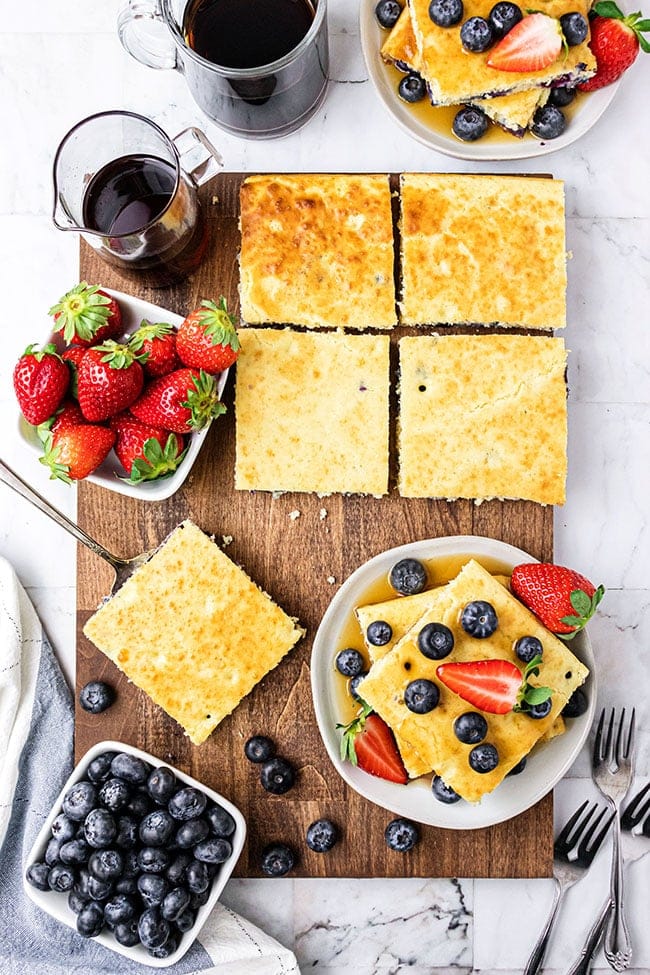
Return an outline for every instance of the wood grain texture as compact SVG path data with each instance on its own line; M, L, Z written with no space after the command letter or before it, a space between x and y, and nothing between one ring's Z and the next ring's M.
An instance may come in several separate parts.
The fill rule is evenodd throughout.
M158 544L179 522L188 517L209 533L234 538L226 552L291 615L297 616L308 631L305 639L238 707L201 747L192 746L175 722L138 690L82 635L82 625L111 587L111 570L84 547L78 552L78 688L91 679L106 679L118 688L117 703L102 715L91 716L76 707L76 758L99 740L116 738L148 750L218 790L240 807L249 824L248 841L235 874L258 877L260 848L272 840L290 841L299 853L298 876L359 877L436 876L527 877L552 875L552 795L512 821L480 831L453 831L422 827L422 842L406 857L387 850L382 834L391 815L356 795L332 768L317 729L310 696L309 663L313 636L336 587L326 581L332 575L339 584L367 559L390 547L421 539L458 534L486 535L517 545L541 560L552 559L553 510L532 503L493 500L477 506L469 501L447 502L399 498L394 489L396 470L391 470L391 494L381 499L335 496L324 499L302 494L273 496L234 491L234 383L230 380L224 397L229 412L215 422L191 473L180 491L167 501L142 503L82 482L79 486L79 525L116 554L130 556ZM181 286L158 291L137 288L105 264L82 242L80 275L88 281L131 292L183 314L201 299L225 294L232 309L238 313L238 196L241 174L221 174L202 191L212 230L211 249L200 270ZM243 757L243 743L253 733L268 734L300 771L297 786L285 797L268 796L259 783L258 770ZM303 840L307 825L323 815L342 826L344 840L327 856L310 853ZM295 521L288 517L293 509L302 513ZM318 515L323 506L329 512L324 520ZM403 330L395 330L394 344Z

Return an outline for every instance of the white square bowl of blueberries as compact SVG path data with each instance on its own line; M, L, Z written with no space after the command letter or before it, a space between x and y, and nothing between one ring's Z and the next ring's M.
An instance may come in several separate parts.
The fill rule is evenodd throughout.
M241 812L228 800L191 777L136 748L116 741L104 741L92 747L72 772L43 825L24 865L23 882L27 896L46 912L85 937L91 937L108 948L150 967L168 967L181 959L192 945L215 905L241 853L247 828Z

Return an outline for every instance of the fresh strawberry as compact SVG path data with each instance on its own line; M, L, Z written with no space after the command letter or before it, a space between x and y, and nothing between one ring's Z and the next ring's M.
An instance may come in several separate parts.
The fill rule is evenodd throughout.
M104 420L126 409L140 396L144 382L143 370L135 355L129 347L109 339L105 343L88 349L82 359L78 371L78 396L80 406L85 419L92 422Z
M70 372L53 344L48 344L39 350L38 345L30 344L19 359L13 371L13 384L18 403L25 419L31 424L36 425L40 424L55 412L66 394L70 381Z
M436 674L439 680L450 690L481 711L494 714L503 714L513 711L525 711L550 699L552 689L548 687L533 686L529 682L529 677L538 675L541 656L537 656L527 665L523 674L514 663L503 659L482 659L474 661L443 664L437 667Z
M558 20L543 13L532 13L521 20L494 46L487 59L487 65L498 70L524 73L538 71L553 63L559 55L563 45L563 34Z
M358 716L348 726L336 725L344 730L341 742L341 757L368 773L393 782L405 785L408 781L408 776L391 730L379 715L373 713L369 705L365 704Z
M82 282L67 293L49 310L48 314L54 315L55 329L62 332L66 343L88 346L101 342L108 338L120 336L122 328L122 317L120 307L115 300L96 286Z
M203 301L200 307L189 314L179 327L177 338L177 351L183 363L187 366L201 369L213 374L219 373L234 363L237 357L240 345L235 326L235 319L228 313L225 299L222 295L218 305L211 301Z
M66 427L83 425L87 422L84 417L78 404L71 400L64 400L61 406L56 412L51 419L51 426L47 420L52 433L65 429Z
M80 363L88 348L84 346L73 345L66 348L61 354L62 358L67 362L70 369L71 376L70 393L73 397L78 398L78 371Z
M131 483L139 483L146 480L152 480L164 477L174 472L177 468L184 455L184 438L157 427L153 427L127 414L121 414L111 419L110 426L116 435L115 452L128 475Z
M60 479L67 483L84 478L94 471L105 459L112 448L115 438L114 432L104 426L89 424L70 426L48 435L44 454L39 461L51 469L51 479Z
M513 592L540 620L550 630L566 639L570 639L585 626L594 614L605 592L603 585L597 588L586 578L574 570L561 566L544 563L525 563L515 567L512 574L511 587Z
M132 350L139 353L145 374L150 377L158 377L167 374L181 367L181 362L176 351L176 332L171 325L164 323L151 323L143 321L140 326L132 335L129 340L129 345Z
M588 80L578 85L579 90L587 92L597 90L616 81L636 59L640 47L645 53L650 53L650 44L643 34L650 31L650 19L644 19L639 11L626 16L612 0L605 0L594 5L591 11L596 14L590 22L591 37L589 45L596 60L596 74Z
M178 433L188 433L202 428L213 418L225 412L225 408L219 400L215 378L203 371L182 368L167 375L154 380L149 384L136 402L132 404L131 411L137 418L148 424Z

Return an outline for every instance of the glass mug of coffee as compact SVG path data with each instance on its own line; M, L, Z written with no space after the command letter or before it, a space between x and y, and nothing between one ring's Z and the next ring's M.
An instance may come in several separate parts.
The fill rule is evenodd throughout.
M196 190L222 167L222 159L200 129L187 128L172 141L158 125L143 116L123 111L110 111L94 115L78 123L66 134L56 152L53 171L54 187L53 223L61 230L79 232L101 257L128 277L155 288L178 282L198 267L205 253L208 242L207 224Z
M325 94L329 64L326 0L128 0L118 16L118 31L122 46L135 58L150 67L177 69L184 75L193 98L206 115L223 129L237 136L254 139L279 137L291 132L306 122L318 108Z

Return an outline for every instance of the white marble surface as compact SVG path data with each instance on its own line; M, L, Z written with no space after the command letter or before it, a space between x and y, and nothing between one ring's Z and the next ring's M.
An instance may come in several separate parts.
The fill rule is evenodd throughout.
M58 507L74 517L75 490L52 482L18 440L10 376L14 361L27 344L47 331L49 304L77 280L77 240L57 232L50 223L52 154L69 125L93 111L123 107L154 117L172 134L189 124L202 124L222 152L230 170L456 171L549 172L566 181L569 246L574 255L569 267L570 428L568 502L556 512L556 561L573 565L607 586L608 594L591 631L598 663L601 701L608 704L636 704L639 710L638 782L650 779L650 481L650 342L648 253L649 229L647 93L650 80L650 58L641 58L623 81L611 108L594 129L573 146L535 161L477 166L441 156L408 139L386 114L368 81L359 46L356 1L330 0L332 79L326 100L317 116L301 131L274 143L246 143L225 135L201 117L176 73L155 73L135 63L121 50L114 28L118 2L24 0L3 9L0 37L0 101L4 131L0 149L0 262L3 355L0 359L0 408L4 417L2 456ZM331 975L386 973L520 973L551 899L551 881L428 881L231 881L224 899L296 951L303 969ZM33 599L66 670L71 676L74 642L74 543L58 529L3 486L0 490L0 553L11 560ZM548 958L549 971L565 971L606 888L607 855L603 852L588 879L572 892ZM650 871L647 864L635 864L630 879L631 922L635 943L634 973L650 972ZM583 795L592 793L586 752L556 790L557 822L567 817ZM608 970L600 955L597 969Z

